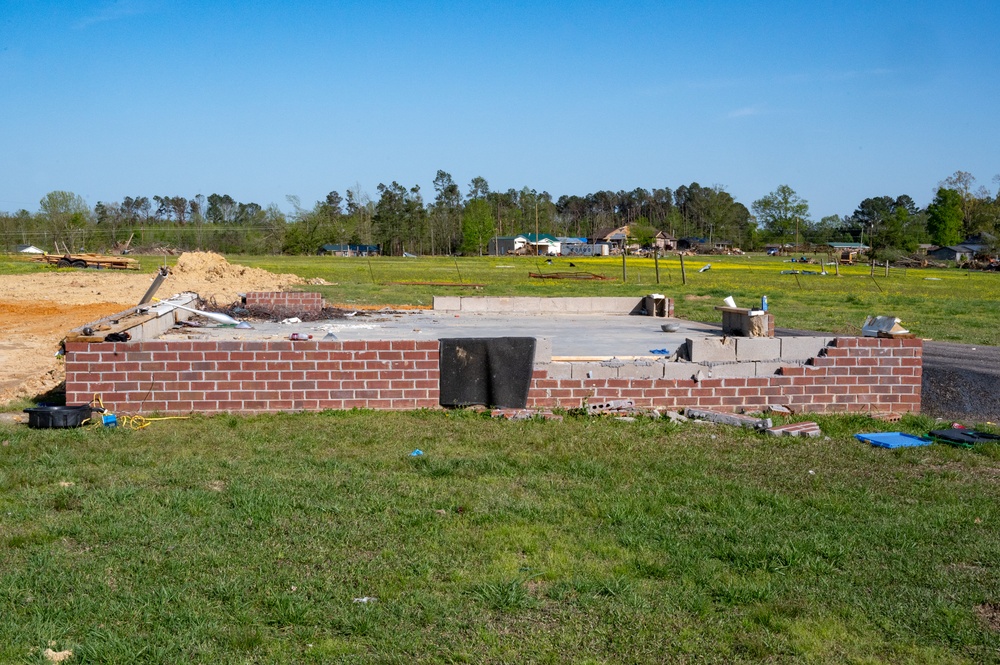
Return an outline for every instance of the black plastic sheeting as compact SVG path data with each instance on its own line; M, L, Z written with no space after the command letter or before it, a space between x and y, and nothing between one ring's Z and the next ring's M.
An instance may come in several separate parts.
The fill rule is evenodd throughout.
M439 388L439 403L445 407L461 407L475 405L505 408L525 408L534 365L535 337L500 337L496 338L450 338L440 339L439 354L440 383Z

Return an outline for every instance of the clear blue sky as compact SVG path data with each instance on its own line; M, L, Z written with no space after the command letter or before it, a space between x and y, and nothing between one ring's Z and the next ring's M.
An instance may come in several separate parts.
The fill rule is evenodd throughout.
M426 201L434 198L432 182L438 168L450 172L465 193L473 176L484 176L494 190L528 187L558 195L687 184L722 185L745 205L786 183L810 202L812 217L851 213L866 196L910 194L919 205L927 205L937 183L957 170L969 171L995 192L993 178L1000 170L1000 1L977 2L412 2L234 2L170 0L60 1L2 0L0 9L0 210L36 209L48 190L72 190L92 204L130 196L220 194L289 210L285 195L298 195L306 208L329 192L358 185L374 199L378 183L420 184Z

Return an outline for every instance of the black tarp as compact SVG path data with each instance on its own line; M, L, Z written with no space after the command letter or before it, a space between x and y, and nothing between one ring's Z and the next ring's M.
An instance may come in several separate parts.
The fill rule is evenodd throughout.
M534 364L535 339L530 337L501 337L497 338L441 338L439 350L440 386L439 404L446 407L462 407L472 405L481 405L505 408L525 408Z

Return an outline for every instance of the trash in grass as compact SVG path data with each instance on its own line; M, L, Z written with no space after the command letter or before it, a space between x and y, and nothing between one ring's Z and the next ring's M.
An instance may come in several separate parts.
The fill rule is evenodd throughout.
M906 447L911 447L926 446L931 444L932 440L926 438L900 432L882 432L880 433L864 433L855 435L855 438L862 442L870 444L874 446L891 449Z
M414 457L420 456L424 454L422 450L418 449L414 449L409 455L409 456Z
M950 429L933 430L929 432L930 438L936 442L943 443L958 447L970 449L979 443L1000 442L1000 435L988 433L953 425Z
M698 272L701 273L705 272L711 269L712 265L710 264L706 264L706 265L699 269Z
M867 337L898 338L913 337L909 330L904 328L900 325L900 319L893 316L868 316L862 328L862 336Z
M373 602L378 599L375 597L363 596L365 597L354 598L353 603L363 604L367 604Z

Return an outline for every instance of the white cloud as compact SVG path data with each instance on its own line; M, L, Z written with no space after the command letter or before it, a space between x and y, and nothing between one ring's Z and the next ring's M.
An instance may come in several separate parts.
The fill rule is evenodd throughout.
M85 29L91 26L107 22L147 13L151 11L149 3L142 0L113 0L105 2L93 13L80 19L74 26L77 29Z

